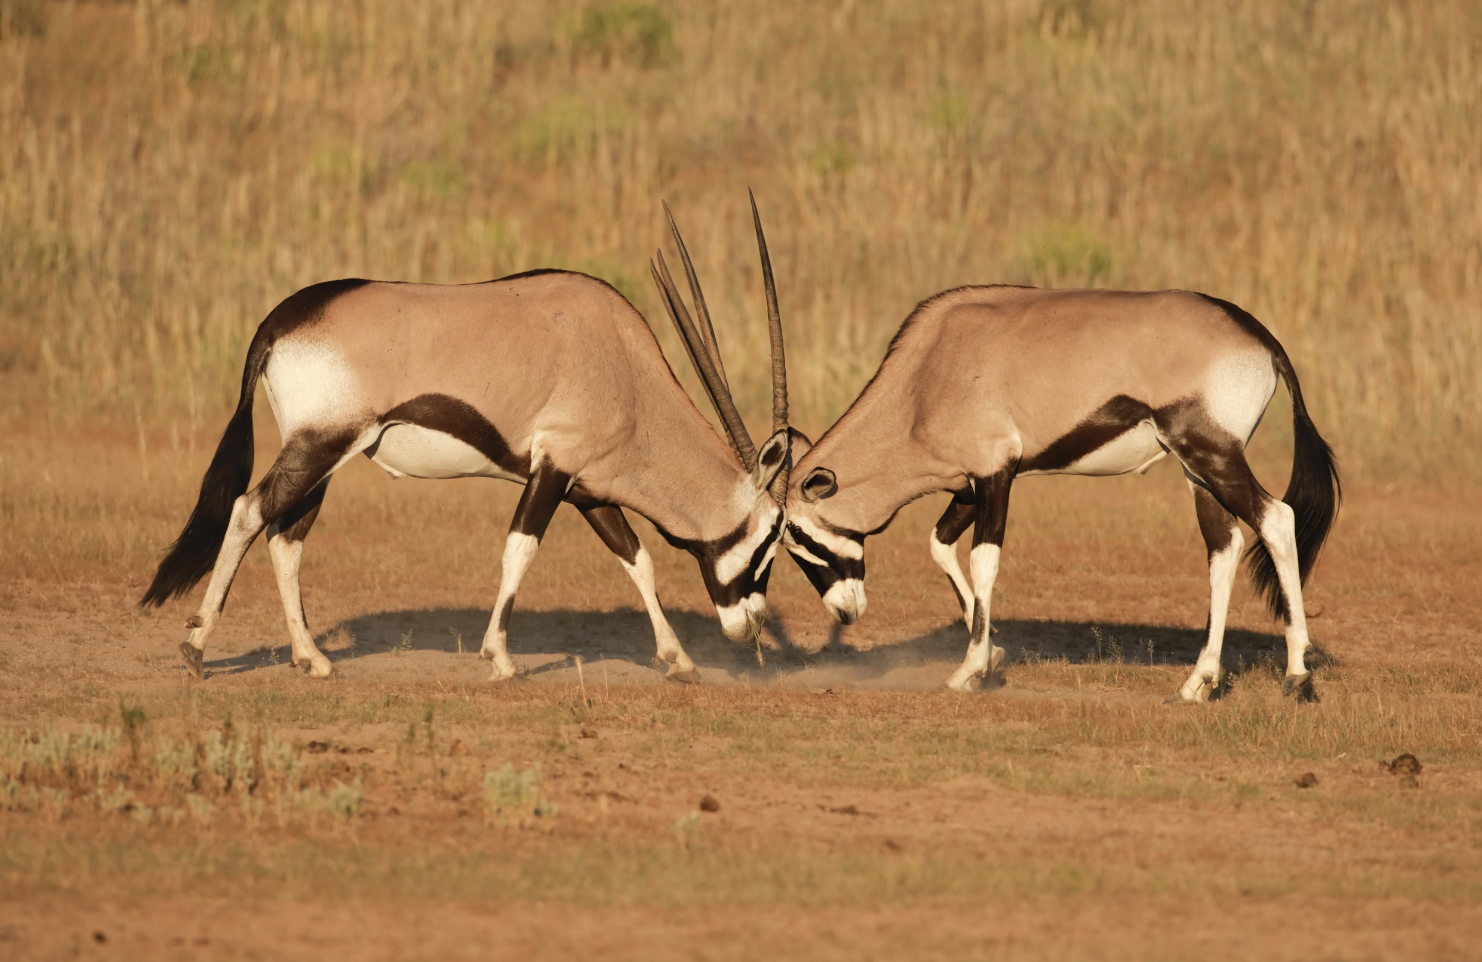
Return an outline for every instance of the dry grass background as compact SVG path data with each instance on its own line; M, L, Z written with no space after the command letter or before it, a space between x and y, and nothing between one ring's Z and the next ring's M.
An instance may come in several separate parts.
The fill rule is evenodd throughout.
M283 0L107 3L6 0L0 4L0 365L4 422L140 424L215 438L252 329L278 300L299 286L338 275L457 283L544 265L583 269L611 280L660 323L643 262L663 236L658 199L669 198L696 248L747 410L761 417L765 398L760 294L744 205L744 187L757 187L778 264L799 422L814 432L833 420L874 368L889 336L916 300L948 285L1004 281L1202 290L1240 302L1272 327L1295 358L1318 419L1357 478L1459 480L1482 452L1482 411L1473 388L1482 357L1482 12L1470 2L1298 4L1269 0L1012 0L1002 3L667 4L413 0L336 4Z

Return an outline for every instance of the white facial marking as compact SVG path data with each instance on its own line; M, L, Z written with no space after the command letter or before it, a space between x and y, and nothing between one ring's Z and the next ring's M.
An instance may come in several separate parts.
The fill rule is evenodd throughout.
M810 563L823 567L827 567L827 563L813 554L805 548L793 544L788 547L789 552L794 556Z
M840 558L863 559L863 546L855 540L827 531L806 517L799 515L791 519L806 535Z
M731 641L749 641L752 637L752 624L760 625L765 617L766 607L765 597L758 593L753 593L734 605L716 607L723 633Z
M753 518L754 527L744 538L717 559L715 572L717 580L722 584L728 584L745 571L756 551L772 533L780 508L773 506L771 510L763 513L761 518Z
M845 624L850 624L862 617L866 610L867 602L863 581L857 579L849 578L835 582L824 595L823 602L836 619Z

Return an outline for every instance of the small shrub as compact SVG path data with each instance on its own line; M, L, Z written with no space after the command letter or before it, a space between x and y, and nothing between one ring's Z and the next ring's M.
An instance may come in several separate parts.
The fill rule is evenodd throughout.
M1074 224L1060 224L1047 227L1030 235L1026 240L1026 256L1029 268L1035 280L1050 286L1095 286L1098 281L1109 279L1113 264L1113 258L1109 244L1080 225Z
M357 778L353 783L347 784L337 781L334 788L326 797L326 806L329 812L346 825L352 824L360 815L363 798L362 782Z
M541 819L554 818L560 809L539 797L540 770L538 765L520 771L508 762L499 770L485 773L482 785L486 815L491 823L504 827L526 827L532 818Z
M655 6L633 3L614 3L589 6L583 12L573 38L573 51L579 56L597 59L605 66L621 61L645 68L663 66L677 59L672 25L667 16Z
M191 793L186 796L186 803L192 817L200 827L205 828L210 827L214 819L215 811L215 804L200 794Z
M693 811L676 820L674 827L676 838L682 848L688 849L698 840L701 824L701 815L699 811Z

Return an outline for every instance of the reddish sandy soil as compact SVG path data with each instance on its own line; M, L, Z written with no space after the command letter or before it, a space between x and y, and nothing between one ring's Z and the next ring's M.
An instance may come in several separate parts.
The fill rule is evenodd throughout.
M1017 490L994 615L1011 659L1002 687L966 698L936 690L962 654L966 634L924 544L937 504L911 509L869 546L871 611L858 627L833 629L800 574L781 565L764 656L721 640L692 564L643 526L673 625L704 674L702 686L667 686L650 663L653 639L631 586L574 512L563 509L520 596L511 645L527 682L495 689L476 656L514 487L474 483L390 483L362 464L337 481L305 558L305 604L337 675L316 683L287 667L286 637L264 549L253 548L207 659L208 681L188 683L174 653L187 605L141 615L132 604L188 507L202 452L141 454L129 440L103 436L65 445L23 436L1 464L8 519L0 664L4 723L24 731L114 717L121 698L146 705L163 732L198 702L204 719L247 712L291 738L374 750L352 758L367 788L361 827L350 832L135 829L119 820L0 811L0 958L1014 958L1474 958L1482 925L1482 805L1477 585L1482 584L1482 499L1471 493L1355 489L1311 590L1321 705L1284 704L1264 669L1237 675L1230 699L1194 708L1164 706L1198 650L1208 585L1188 495L1172 470L1141 479L1031 481ZM437 705L453 780L505 762L538 763L561 814L549 831L493 831L469 812L471 796L411 779L396 746L422 704ZM1281 650L1276 627L1241 587L1225 664L1258 664ZM1428 762L1416 789L1375 762L1412 747ZM719 801L691 847L674 827L707 793ZM239 853L235 869L199 865L216 848ZM617 869L583 882L587 855ZM1319 777L1313 790L1292 786L1306 770ZM379 703L412 705L366 720Z

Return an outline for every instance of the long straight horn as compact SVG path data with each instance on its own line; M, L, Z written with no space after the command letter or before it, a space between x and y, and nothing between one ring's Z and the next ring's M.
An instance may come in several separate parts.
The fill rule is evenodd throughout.
M678 293L661 252L657 252L659 266L651 259L650 264L651 275L692 366L700 377L703 390L720 418L721 426L731 447L740 457L740 449L729 425L721 412L721 403L712 387L712 382L706 375L700 356L704 351L688 311Z
M720 378L720 383L728 390L728 380L718 348L718 343L709 312L686 246L678 229L667 202L663 200L662 205L684 268L699 320L696 326L706 353L708 354L712 365Z
M657 254L657 267L651 263L651 270L668 312L683 342L732 447L744 467L749 471L754 469L757 461L756 450L720 373L716 370L711 356L672 279L661 250ZM681 246L681 254L688 260Z
M768 314L773 390L772 429L774 433L789 426L789 412L785 355L782 328L773 272L767 245L753 192L749 188L748 193L750 199L761 264ZM792 462L790 457L772 484L771 493L780 504L785 502Z

